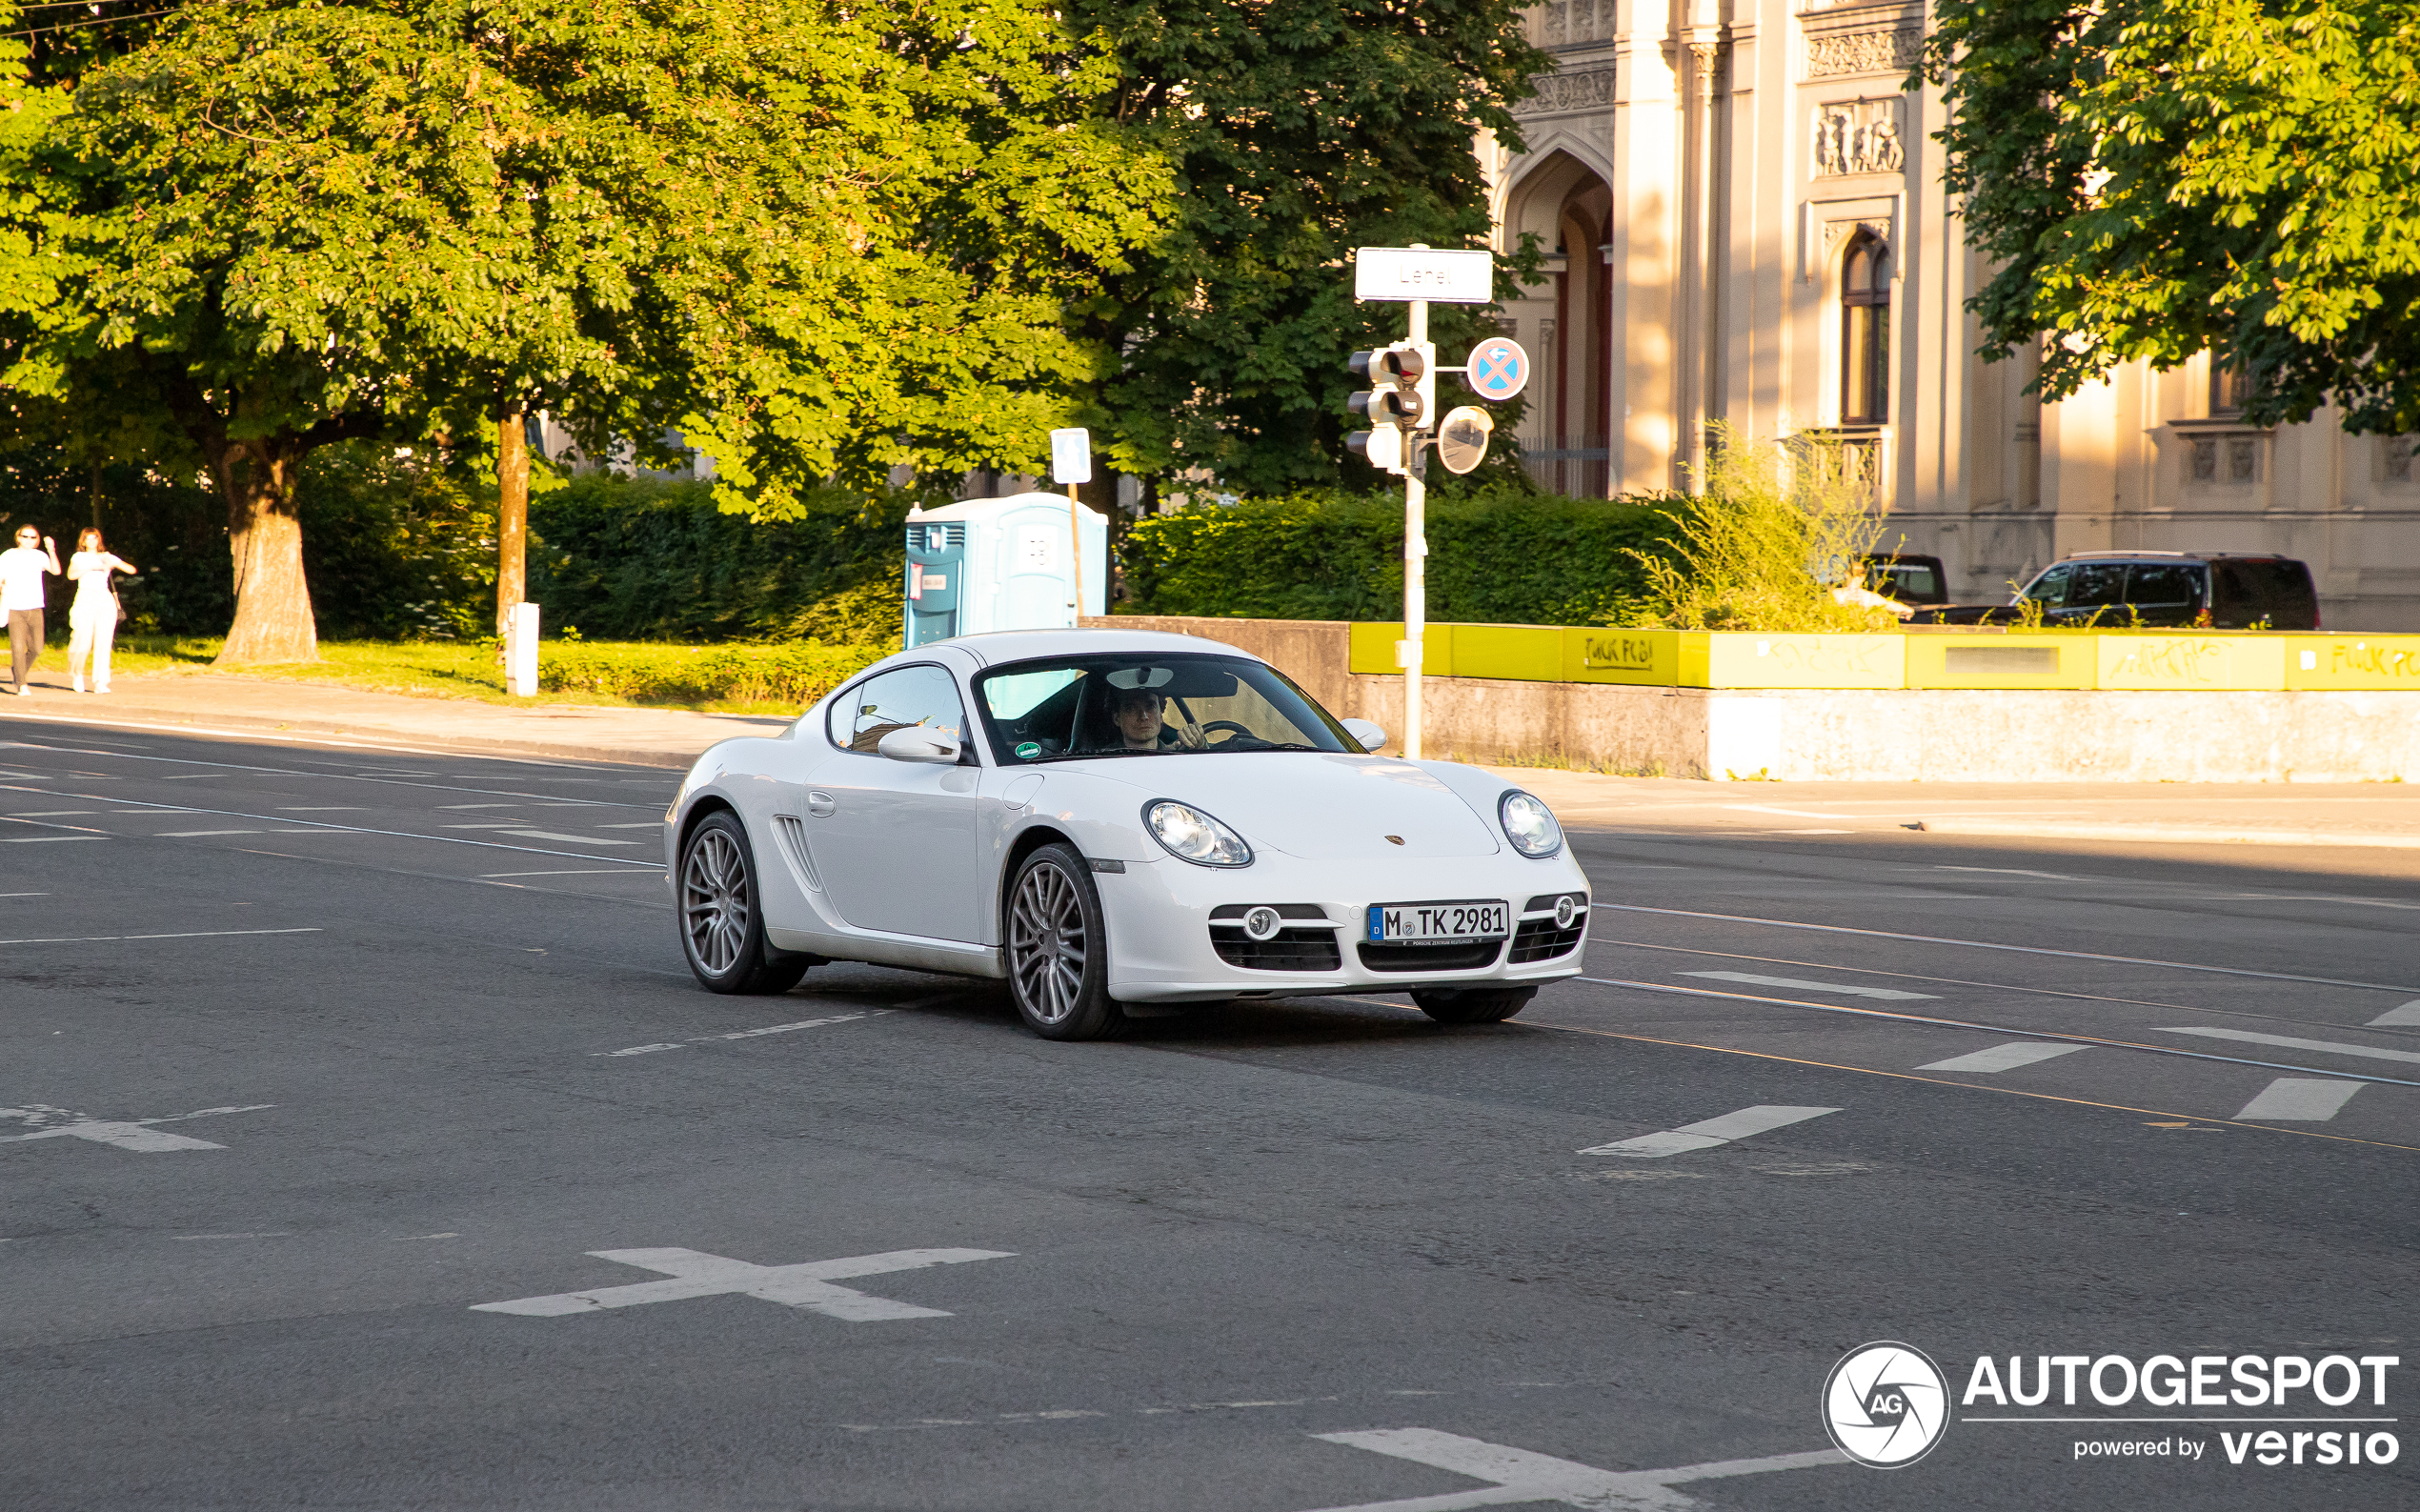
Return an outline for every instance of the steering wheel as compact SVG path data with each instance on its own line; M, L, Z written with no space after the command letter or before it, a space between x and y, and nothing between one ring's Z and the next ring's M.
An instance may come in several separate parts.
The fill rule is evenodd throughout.
M1205 737L1205 743L1209 743L1207 737L1212 731L1223 731L1232 736L1239 736L1249 739L1258 739L1248 729L1234 721L1221 719L1204 722L1199 726Z

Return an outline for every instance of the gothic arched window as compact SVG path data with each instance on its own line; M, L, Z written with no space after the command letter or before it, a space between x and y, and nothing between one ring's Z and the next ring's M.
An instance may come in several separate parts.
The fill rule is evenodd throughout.
M1842 285L1842 359L1841 419L1844 424L1884 424L1888 420L1890 266L1888 245L1866 231L1859 231L1844 256Z

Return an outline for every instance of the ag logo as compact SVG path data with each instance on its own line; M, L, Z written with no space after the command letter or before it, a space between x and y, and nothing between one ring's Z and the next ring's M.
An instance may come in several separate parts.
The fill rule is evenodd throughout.
M1894 1468L1919 1461L1939 1441L1947 1424L1948 1387L1935 1364L1920 1351L1902 1342L1877 1341L1853 1350L1834 1366L1824 1388L1823 1416L1833 1441L1852 1459L1870 1467Z

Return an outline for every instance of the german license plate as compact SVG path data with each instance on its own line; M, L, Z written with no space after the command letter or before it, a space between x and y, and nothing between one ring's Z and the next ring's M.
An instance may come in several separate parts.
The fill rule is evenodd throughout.
M1470 900L1370 905L1367 910L1367 937L1370 941L1442 944L1502 937L1509 934L1507 903L1495 900Z

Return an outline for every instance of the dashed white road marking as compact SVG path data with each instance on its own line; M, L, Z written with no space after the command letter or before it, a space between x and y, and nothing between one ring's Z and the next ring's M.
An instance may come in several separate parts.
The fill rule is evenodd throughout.
M2358 1081L2289 1078L2276 1079L2234 1116L2236 1119L2257 1121L2330 1121L2365 1083Z
M2096 953L2072 951L1820 923L1640 905L1591 902L1594 909L1753 924L1763 926L1981 949L2265 979L2392 991L2411 990L2399 985L2287 974Z
M634 871L627 863L611 868L597 869L563 869L495 874L480 874L482 879L499 879L514 877L605 875L648 877L652 878L651 873Z
M577 843L587 845L626 847L637 845L642 842L528 829L508 829L497 832L519 837L559 842Z
M1919 1070L1976 1073L1994 1073L2016 1069L2079 1051L2087 1047L2075 1044L2051 1044L2035 1041L2014 1041L1920 1066Z
M1887 1000L1938 1000L1935 995L1861 985L1856 985L1725 971L1689 971L1675 974L1685 977L1724 980L1747 984L1839 994Z
M661 829L663 825L661 820L652 820L648 821L623 822L601 824L595 827L602 829Z
M1583 1155L1608 1155L1644 1159L1654 1159L1708 1149L1836 1112L1840 1108L1776 1105L1758 1105L1672 1130L1634 1138L1579 1151Z
M232 931L190 932L107 937L72 937L6 939L0 939L0 946L60 943L115 942L257 936L292 935L325 932L318 927Z
M60 835L0 837L0 843L43 843L107 840L113 837L103 834L71 834Z
M2371 1027L2420 1027L2420 998L2415 998L2369 1021Z
M279 805L277 811L296 813L330 812L370 812L367 808L360 806L332 805Z
M909 1250L781 1266L763 1266L683 1248L670 1247L592 1252L591 1256L666 1274L671 1280L475 1305L471 1310L535 1317L549 1317L718 1295L745 1295L851 1322L953 1316L948 1312L890 1300L834 1284L834 1280L999 1258L1013 1258L1013 1253L954 1248Z
M728 1032L696 1037L683 1041L651 1043L607 1052L592 1053L596 1057L618 1058L679 1049L689 1044L728 1041L793 1032L875 1017L894 1010L869 1010L861 1012L768 1026L745 1031Z
M1837 1448L1633 1472L1605 1471L1586 1464L1432 1429L1408 1428L1312 1435L1316 1439L1427 1465L1492 1483L1467 1491L1319 1509L1322 1512L1452 1512L1483 1506L1552 1502L1606 1512L1616 1509L1681 1509L1698 1504L1672 1487L1689 1482L1852 1462Z
M101 1120L49 1105L34 1104L22 1108L0 1108L0 1118L11 1118L44 1126L24 1134L0 1136L0 1142L16 1142L57 1138L77 1138L138 1153L161 1153L185 1150L226 1148L217 1143L156 1130L151 1125L213 1116L266 1110L275 1105L249 1105L204 1109L183 1115L134 1120Z
M255 835L263 832L252 829L212 829L178 832L156 832L152 837L200 837L245 835Z
M2344 1056L2420 1064L2420 1052L2408 1051L2213 1027L2167 1027L2152 1032L2188 1035L2328 1053Z
M1931 869L1951 872L2010 876L2046 880L2078 881L2087 879L2076 876L2024 869L1942 865L1936 865Z

